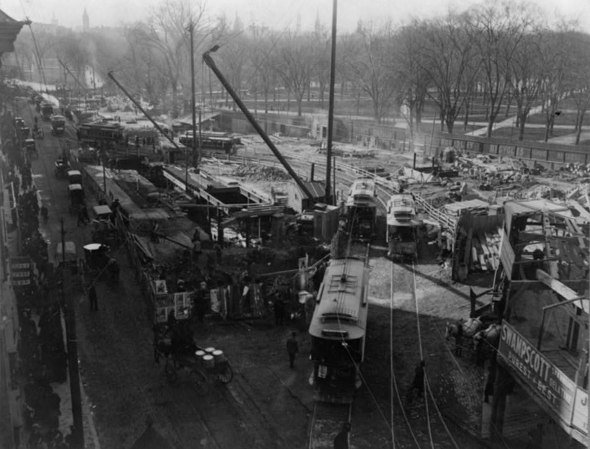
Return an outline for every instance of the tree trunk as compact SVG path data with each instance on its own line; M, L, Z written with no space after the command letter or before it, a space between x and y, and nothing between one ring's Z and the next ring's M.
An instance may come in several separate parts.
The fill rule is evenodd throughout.
M526 115L519 117L519 134L518 139L519 141L523 141L524 140L524 136L526 119Z
M507 118L509 114L512 102L513 97L511 93L509 93L508 98L508 99L505 112L505 118Z
M470 102L471 101L467 100L465 106L465 113L464 126L464 130L467 131L469 120L469 110Z
M454 120L450 117L445 120L445 121L448 133L451 134L453 133L454 124Z
M356 115L360 115L360 92L358 92L356 97Z
M576 139L575 143L577 146L580 142L582 130L582 126L584 118L585 113L585 109L581 111L580 116L578 123L578 129L576 135Z

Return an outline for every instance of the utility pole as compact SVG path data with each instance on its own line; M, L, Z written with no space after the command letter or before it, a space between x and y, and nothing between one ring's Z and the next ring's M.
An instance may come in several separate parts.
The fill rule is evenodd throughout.
M333 128L334 112L334 94L335 76L336 54L336 41L337 19L337 0L333 0L332 32L331 53L331 69L330 74L329 97L328 125L327 146L326 178L325 191L325 200L327 204L333 204L331 188L331 175L332 153Z
M188 28L190 35L190 47L191 87L191 93L192 125L192 157L195 169L200 161L200 154L197 153L196 144L197 146L196 137L196 110L195 87L194 58L194 23L191 16L191 21ZM200 149L200 126L201 128L200 119L200 109L199 112L199 151ZM188 182L188 171L187 173L187 184ZM188 159L187 161L187 167L188 165Z
M65 318L67 345L67 352L73 420L72 441L71 445L72 449L84 449L84 436L82 416L81 397L77 347L76 322L74 306L70 293L66 294L66 277L65 272L66 266L65 257L66 253L65 246L65 234L63 217L61 220L62 269L61 274L61 292L62 308Z

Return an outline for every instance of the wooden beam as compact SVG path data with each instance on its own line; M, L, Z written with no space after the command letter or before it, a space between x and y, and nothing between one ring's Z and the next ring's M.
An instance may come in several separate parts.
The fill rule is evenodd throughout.
M566 300L570 300L574 299L579 298L579 295L572 289L558 280L553 278L547 273L543 270L537 268L536 275L538 280L550 288L556 293L562 297Z

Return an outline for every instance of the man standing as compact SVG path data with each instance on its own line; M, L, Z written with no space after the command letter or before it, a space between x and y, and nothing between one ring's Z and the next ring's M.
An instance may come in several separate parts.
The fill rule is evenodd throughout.
M90 307L92 311L98 311L97 295L96 290L94 284L92 284L89 290L89 293Z
M343 423L340 431L334 439L333 446L334 449L348 449L349 447L348 435L351 427L349 422Z
M424 390L424 370L425 362L426 361L422 360L416 365L414 378L411 387L411 392L417 391L417 397L420 398L423 396Z
M296 332L292 332L291 337L288 339L286 344L287 350L289 356L290 368L294 369L294 363L296 354L299 352L298 343L296 339Z

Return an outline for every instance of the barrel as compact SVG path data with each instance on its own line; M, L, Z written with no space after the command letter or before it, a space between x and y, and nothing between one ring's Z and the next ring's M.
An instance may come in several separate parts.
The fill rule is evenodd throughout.
M205 367L208 368L213 368L215 365L214 357L212 355L208 354L202 357L203 362Z
M206 355L206 352L202 350L197 350L195 353L196 357L201 358L205 355Z
M213 347L208 347L204 349L207 354L212 354L215 350L215 348Z
M215 364L226 361L223 351L219 350L215 350L212 354L214 358Z

